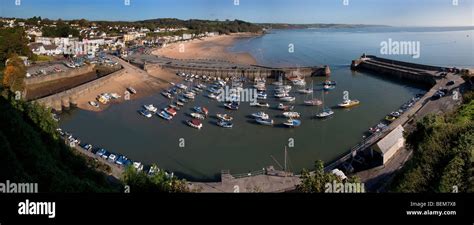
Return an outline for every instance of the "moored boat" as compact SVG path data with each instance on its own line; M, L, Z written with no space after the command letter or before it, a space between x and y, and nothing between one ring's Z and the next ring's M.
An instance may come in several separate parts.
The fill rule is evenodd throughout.
M233 123L228 121L220 120L217 122L218 127L219 126L225 128L231 128L233 127Z
M221 120L226 121L232 121L233 119L234 118L227 114L216 114L216 117Z
M94 107L97 108L99 107L99 104L97 102L93 101L89 101L89 104Z
M279 103L279 106L278 104L277 109L283 110L284 111L288 111L293 109L295 107L291 105L284 105L283 103Z
M334 114L334 113L331 109L327 108L324 109L324 110L316 114L316 117L319 118L326 118Z
M152 117L152 115L149 111L144 109L141 109L137 111L139 112L139 113L145 117L150 118Z
M162 94L162 95L167 98L170 99L172 98L172 94L168 92L164 91L160 93Z
M323 88L325 90L331 90L335 89L335 86L333 85L324 85Z
M338 104L338 106L343 108L347 108L358 105L360 104L359 100L353 100L347 99L345 100L341 103Z
M288 118L299 118L300 116L301 115L297 112L285 112L281 113L284 114L282 115Z
M190 116L194 118L204 120L205 118L205 116L199 113L190 113Z
M260 124L269 126L273 125L274 121L273 120L268 118L269 119L256 118L256 122Z
M300 89L296 91L299 93L305 94L309 94L313 93L313 90L311 88L307 88L305 89Z
M163 110L170 115L174 116L178 113L177 112L174 108L168 107Z
M285 122L283 124L289 127L297 127L301 125L301 121L296 119L291 119L291 118L289 119Z
M288 96L280 98L281 101L290 102L292 102L296 100L296 98L291 96Z
M193 120L189 120L188 119L187 124L190 126L197 129L201 129L202 128L202 124L200 120L198 119L191 119Z
M259 112L251 114L254 118L268 119L269 117L269 115L263 112Z
M143 105L143 109L144 108L149 111L153 113L156 113L158 109L152 104L148 104L150 105Z
M314 106L321 105L322 103L322 101L318 99L310 99L312 100L308 100L304 101L304 104L310 106Z
M173 116L169 114L164 111L159 111L161 112L157 113L158 116L166 120L170 120L174 117Z
M223 105L228 109L234 110L238 110L239 106L238 107L238 103L234 102L230 102L232 103L227 103Z

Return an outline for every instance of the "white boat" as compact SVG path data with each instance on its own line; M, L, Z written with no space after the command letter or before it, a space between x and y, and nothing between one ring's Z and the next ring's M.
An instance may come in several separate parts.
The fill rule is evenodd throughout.
M178 101L175 103L179 106L184 106L184 103L180 101Z
M233 126L232 122L221 120L220 119L217 123L218 126L225 128L232 128Z
M116 93L111 93L110 95L113 99L117 99L122 97Z
M160 93L162 94L162 95L169 99L173 98L172 97L172 94L168 92L164 91Z
M190 116L194 118L204 120L205 118L205 116L199 113L190 113Z
M307 89L300 89L296 92L304 94L309 94L313 93L313 89L309 88L305 88Z
M144 116L148 118L151 118L152 116L152 114L147 110L142 110L144 109L140 110L139 109L139 113Z
M97 108L99 107L99 104L97 102L93 101L89 101L89 104L94 107Z
M301 121L300 120L289 118L291 119L289 119L285 122L283 124L289 127L297 127L301 125Z
M295 106L289 105L284 105L283 103L279 103L279 106L278 104L277 109L278 109L286 111L292 110L294 107Z
M317 106L322 104L322 101L318 99L310 99L312 100L308 100L304 101L304 104L310 106Z
M288 92L278 92L273 95L278 98L288 97L289 96Z
M158 109L152 104L148 104L150 105L143 105L143 107L147 110L151 112L156 113Z
M218 95L214 94L215 93L211 93L206 96L212 99L218 99Z
M269 119L269 115L263 112L256 112L258 113L254 113L251 115L255 118L268 119Z
M233 119L234 118L227 114L216 114L216 117L221 120L226 121L232 121Z
M187 89L187 86L183 84L177 84L176 87L180 89L184 89L183 90Z
M334 114L334 113L331 109L327 108L323 110L323 111L316 114L316 117L321 118L325 118L330 116Z
M301 115L297 112L285 112L281 113L284 114L282 115L288 118L299 118L300 116Z
M291 96L285 96L287 97L283 97L279 100L287 102L292 102L296 100L296 98Z
M256 118L256 122L260 124L269 126L273 125L274 121L272 119L268 119Z
M348 108L353 106L358 105L360 104L359 100L353 100L347 99L345 100L341 103L338 104L338 106L344 108Z

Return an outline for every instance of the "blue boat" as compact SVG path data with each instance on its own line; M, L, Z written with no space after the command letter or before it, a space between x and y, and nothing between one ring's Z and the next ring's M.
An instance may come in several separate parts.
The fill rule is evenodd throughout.
M164 111L159 111L161 112L157 113L159 117L160 117L166 120L170 120L173 119L173 116L169 114Z
M120 155L115 162L116 164L120 165L124 165L127 160L128 160L126 156Z
M104 149L103 148L99 149L96 153L96 155L101 156L105 155L106 153L107 155L107 151Z
M323 89L327 91L327 90L331 90L335 89L335 85L325 85L324 84Z
M232 122L221 120L220 119L217 123L218 126L225 128L232 128L233 126Z
M238 110L239 107L237 106L239 106L237 102L233 102L225 104L225 107L228 109L234 110Z
M137 111L139 112L139 113L144 116L148 118L151 118L152 116L151 112L148 112L150 111L143 109L141 109Z
M287 120L287 122L283 123L285 125L289 127L297 127L301 125L301 121L296 119L291 119Z

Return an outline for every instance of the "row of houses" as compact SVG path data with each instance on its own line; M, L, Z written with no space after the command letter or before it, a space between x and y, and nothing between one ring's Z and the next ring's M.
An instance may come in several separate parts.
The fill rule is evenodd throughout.
M55 38L47 37L36 37L35 42L28 44L33 53L39 55L58 55L62 54L85 55L92 55L96 53L102 46L109 47L124 47L125 43L119 39L119 37L98 38L94 39L87 39L79 40L79 38L71 37L53 37Z

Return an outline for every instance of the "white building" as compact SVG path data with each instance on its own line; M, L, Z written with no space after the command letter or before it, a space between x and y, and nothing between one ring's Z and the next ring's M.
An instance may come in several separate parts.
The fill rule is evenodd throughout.
M400 125L393 130L378 142L376 143L372 149L381 154L383 163L384 164L394 155L404 146L405 140L403 136L404 128Z

